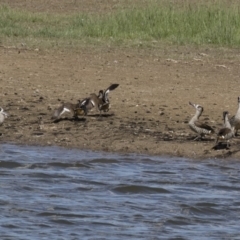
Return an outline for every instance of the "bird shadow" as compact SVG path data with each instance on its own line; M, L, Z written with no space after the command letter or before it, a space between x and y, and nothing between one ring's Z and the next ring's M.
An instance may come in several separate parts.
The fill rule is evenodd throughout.
M228 144L217 144L220 145L220 146L223 145L222 148L219 148L219 146L214 150L227 150L225 151L220 151L220 154L219 154L214 157L220 158L224 158L231 157L239 152L240 152L239 146L238 148L233 150L229 148L228 149L226 145ZM216 147L215 145L213 148Z
M114 113L110 113L112 114L88 114L87 116L91 117L95 117L102 118L100 117L106 118L114 116Z
M194 136L192 137L188 137L187 139L188 141L203 142L210 142L215 141L215 139L209 138L202 138L196 139L196 137Z
M224 149L228 150L231 148L229 147L228 147L227 143L220 142L211 148L214 150L224 150Z
M53 123L57 123L65 121L74 122L85 122L86 120L86 118L82 118L74 117L72 118L62 118L53 120Z

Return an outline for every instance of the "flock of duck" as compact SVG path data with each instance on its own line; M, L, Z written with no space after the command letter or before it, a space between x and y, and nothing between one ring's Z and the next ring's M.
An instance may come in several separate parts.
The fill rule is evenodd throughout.
M97 108L100 112L100 116L102 116L102 112L108 112L110 108L110 102L108 96L109 92L117 88L120 84L111 84L107 89L99 91L98 96L94 93L90 94L90 96L82 100L80 100L75 104L67 102L62 104L61 106L54 110L52 118L55 121L59 120L62 115L66 112L72 113L74 118L78 118L80 116L84 116L88 114L93 108ZM227 145L226 147L229 148L230 144L229 145L230 140L236 136L238 129L240 129L240 97L238 97L238 109L236 114L230 119L228 117L228 111L223 111L223 117L224 123L222 128L217 132L216 137L216 145L221 141L226 141ZM196 112L194 116L191 119L188 124L191 130L198 134L194 140L202 140L206 135L210 135L215 133L214 129L210 126L198 120L203 112L203 107L197 104L194 104L190 102L188 103L195 108ZM0 125L2 125L5 119L8 115L0 106Z
M227 145L226 147L229 148L229 144L230 140L236 136L238 129L240 129L240 97L238 97L238 109L236 114L230 119L228 117L229 114L228 111L224 111L223 114L223 121L224 119L223 127L217 132L216 139L216 145L221 141L226 141ZM190 102L188 103L196 109L196 113L195 114L189 122L189 126L191 130L192 130L198 134L196 138L193 140L201 139L206 135L210 135L215 133L214 129L210 126L206 124L199 121L199 119L203 111L203 107L199 105Z
M82 100L78 100L78 103L75 104L67 102L68 103L63 103L59 108L55 109L54 113L53 114L52 119L57 120L66 112L70 112L72 113L74 118L81 116L87 115L89 111L90 111L94 108L97 108L100 112L100 117L102 113L103 112L108 112L110 108L110 102L108 96L109 92L115 89L120 85L118 84L112 84L105 90L100 90L97 96L95 93L90 94L90 97L88 97Z

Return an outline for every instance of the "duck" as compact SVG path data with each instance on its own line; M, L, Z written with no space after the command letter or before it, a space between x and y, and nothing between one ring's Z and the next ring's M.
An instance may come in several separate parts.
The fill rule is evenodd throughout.
M94 93L91 93L89 97L82 100L80 101L79 99L79 103L78 106L75 110L78 116L78 112L79 110L81 115L82 111L81 113L82 110L86 116L92 109L96 107L97 109L98 107L98 105L102 104L102 102L101 98Z
M231 125L228 117L229 112L228 111L224 111L223 114L224 124L223 128L221 128L217 134L216 142L216 146L218 144L219 140L223 140L227 142L227 148L229 148L229 144L230 140L231 139L235 136L234 129Z
M240 128L240 95L238 98L238 108L236 114L230 119L230 123L233 129L235 135L237 135L237 133Z
M108 96L109 92L114 90L115 89L120 85L118 84L112 84L105 90L100 90L99 93L98 98L102 100L100 102L99 100L98 108L100 112L100 116L102 111L104 112L108 112L111 106L110 103Z
M100 112L100 116L102 116L102 111L104 112L108 112L110 108L110 102L108 96L109 92L115 89L120 85L118 84L111 84L107 89L103 90L99 90L99 92L97 96L95 93L91 93L89 97L79 102L79 107L80 109L84 109L86 116L88 113L88 112L95 108L99 110Z
M6 117L7 119L8 114L6 113L2 107L0 107L0 125L2 125L5 119Z
M214 129L210 126L206 124L199 121L199 119L201 115L203 112L203 107L197 104L192 104L194 103L189 102L189 105L193 106L196 110L196 112L195 114L189 122L188 124L191 130L198 134L194 141L200 138L201 140L203 137L203 136L212 134L214 133Z
M54 111L52 117L53 120L57 120L65 113L70 113L75 117L79 116L80 115L85 115L84 109L79 108L79 103L75 104L69 102L65 102L67 103L64 103L56 109Z

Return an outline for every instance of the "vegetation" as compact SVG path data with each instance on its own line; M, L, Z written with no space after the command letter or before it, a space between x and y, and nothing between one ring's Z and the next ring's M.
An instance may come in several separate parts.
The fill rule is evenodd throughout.
M137 43L142 44L153 42L182 45L189 44L208 44L220 46L236 47L240 45L240 5L221 1L202 3L187 3L177 4L161 1L161 3L150 4L144 8L133 8L120 10L103 15L78 13L70 15L41 13L34 13L20 10L12 9L6 6L0 6L0 41L10 41L15 42L20 41L44 43L49 42L56 44L61 42L65 45L72 43L98 43L128 44L133 45Z

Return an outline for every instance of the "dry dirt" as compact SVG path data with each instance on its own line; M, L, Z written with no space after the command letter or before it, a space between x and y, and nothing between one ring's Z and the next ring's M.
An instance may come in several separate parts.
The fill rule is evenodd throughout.
M211 49L207 48L198 49L184 47L180 48L163 47L158 49L138 49L103 47L90 48L49 50L20 48L5 45L0 47L0 105L9 115L0 129L0 142L34 145L56 145L65 147L103 151L175 156L194 158L198 159L219 157L240 159L240 136L232 140L230 149L225 149L225 145L220 146L218 150L214 150L214 136L207 138L203 141L192 141L196 134L190 130L187 123L196 111L187 103L190 101L200 104L205 108L201 120L206 122L217 130L222 126L222 112L227 109L231 114L235 114L237 109L237 99L239 95L240 56L238 50ZM51 118L54 109L63 102L70 102L74 103L92 93L108 87L112 83L120 83L119 87L110 93L111 110L101 118L96 110L91 113L83 119L74 120L71 115L64 115L61 121L54 123ZM27 2L33 4L32 9L36 1L19 1L23 4Z

